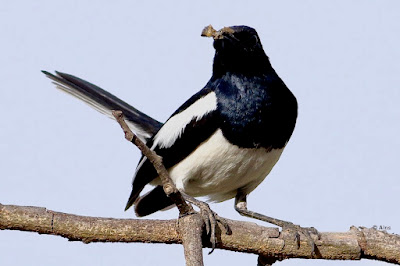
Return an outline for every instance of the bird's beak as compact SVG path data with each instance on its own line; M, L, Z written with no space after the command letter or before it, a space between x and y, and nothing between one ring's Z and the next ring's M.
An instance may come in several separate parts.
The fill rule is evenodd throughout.
M224 33L233 34L234 32L234 30L233 29L229 27L225 27L217 31L211 26L213 25L210 25L206 27L202 30L201 36L206 37L211 37L215 40L224 38Z

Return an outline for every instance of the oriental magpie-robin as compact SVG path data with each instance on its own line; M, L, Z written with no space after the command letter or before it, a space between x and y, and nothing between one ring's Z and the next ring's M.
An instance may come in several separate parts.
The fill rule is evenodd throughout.
M212 201L219 202L235 198L235 209L241 214L269 222L282 227L290 227L294 224L249 211L246 205L246 196L258 186L270 172L279 159L294 130L297 116L297 100L272 67L269 59L264 51L257 33L254 29L246 26L238 26L226 27L216 32L210 25L204 29L202 36L213 37L215 52L212 76L204 88L195 94L176 110L164 124L144 114L111 94L88 82L73 76L58 72L54 75L44 71L47 76L54 81L58 88L84 101L101 112L111 116L111 110L121 110L131 129L153 150L163 158L163 162L178 189L191 197L206 196ZM165 195L156 171L147 158L142 156L137 167L133 180L132 191L126 206L126 210L134 205L137 216L145 216L170 206L174 203ZM148 183L156 187L146 194L141 195L142 190ZM295 229L309 235L303 228L297 226Z

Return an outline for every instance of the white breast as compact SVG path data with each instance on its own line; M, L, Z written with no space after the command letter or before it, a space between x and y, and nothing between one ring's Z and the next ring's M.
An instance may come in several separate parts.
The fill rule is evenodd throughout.
M169 173L177 188L192 196L208 196L211 201L223 201L235 197L237 189L242 188L244 193L249 193L253 190L264 180L278 160L283 150L284 149L275 149L268 151L264 148L250 149L240 148L229 143L223 135L221 130L217 130L210 138L205 141L187 157L175 166L169 169Z

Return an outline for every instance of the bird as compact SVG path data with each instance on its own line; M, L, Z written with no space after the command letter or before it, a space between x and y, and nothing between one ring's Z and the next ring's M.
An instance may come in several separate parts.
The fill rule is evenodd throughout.
M163 123L156 120L136 109L110 93L84 80L69 74L58 72L53 73L42 71L46 76L53 80L58 88L82 100L99 111L111 117L112 110L121 110L129 126L147 146L163 158L163 163L178 190L192 198L205 196L210 202L220 202L235 198L234 208L241 214L281 226L303 232L309 238L313 228L304 228L285 221L247 210L247 196L265 179L279 159L294 131L298 113L298 104L296 98L276 72L262 46L259 35L254 28L245 25L225 27L217 31L210 24L202 32L202 36L213 38L213 46L215 50L211 77L204 87L185 102ZM137 216L142 217L173 206L173 202L164 192L156 170L148 159L142 155L135 172L132 183L132 190L127 202L125 210L133 206ZM143 195L142 191L147 184L154 185L153 189Z

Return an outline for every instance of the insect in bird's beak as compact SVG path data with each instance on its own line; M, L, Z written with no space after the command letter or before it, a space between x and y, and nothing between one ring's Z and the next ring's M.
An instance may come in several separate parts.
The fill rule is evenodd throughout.
M229 27L225 27L217 31L211 26L213 25L207 25L203 30L201 34L201 36L206 37L211 37L216 40L216 39L220 39L224 38L224 33L233 34L234 32L234 30L233 29Z

